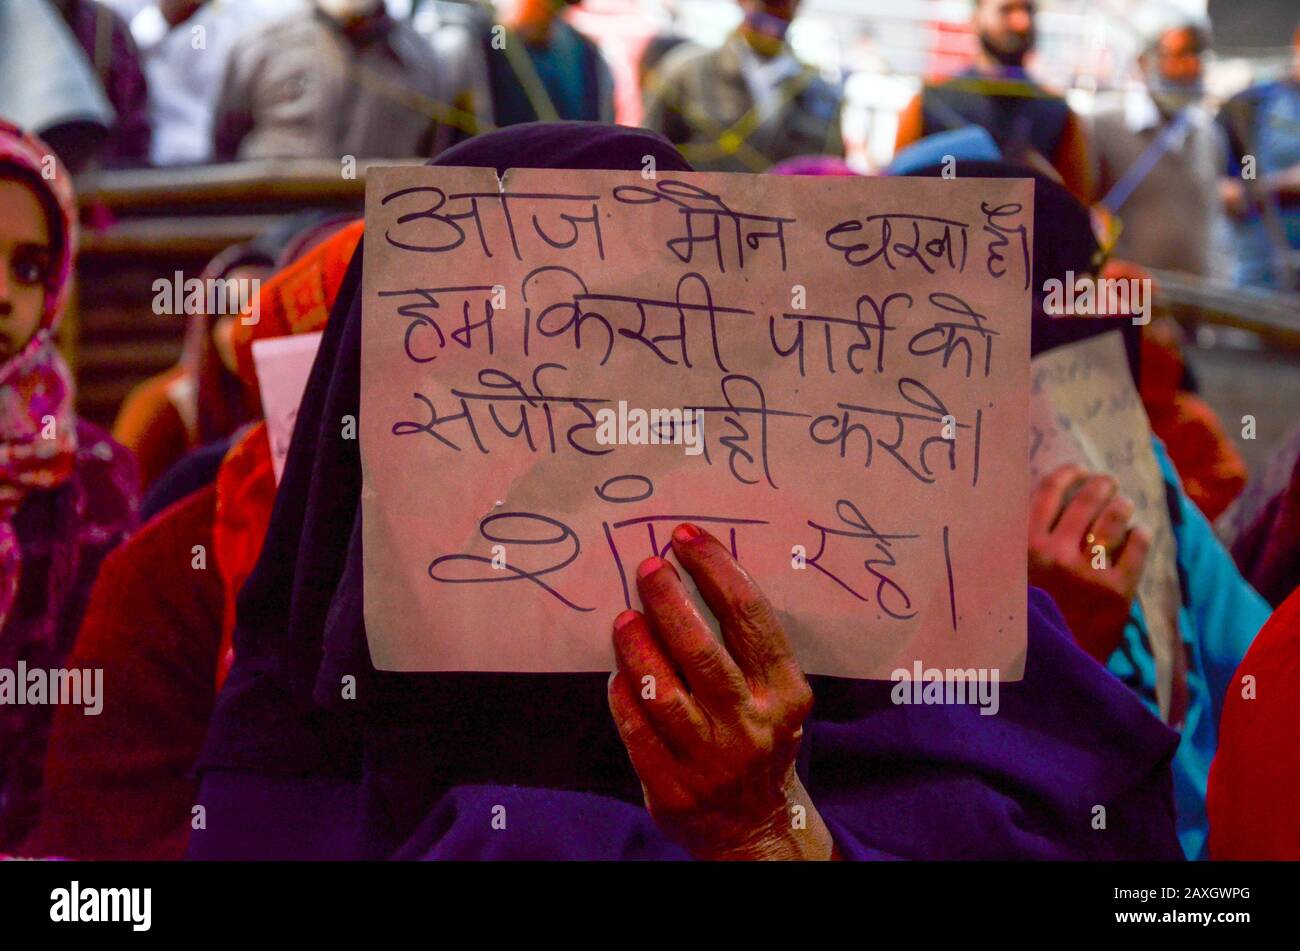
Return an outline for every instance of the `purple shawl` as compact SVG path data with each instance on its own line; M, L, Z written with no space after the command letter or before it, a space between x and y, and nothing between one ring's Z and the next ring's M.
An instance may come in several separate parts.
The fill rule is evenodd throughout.
M43 312L37 332L0 366L0 669L8 680L19 681L20 661L29 669L60 667L73 643L101 559L133 525L138 491L134 458L96 426L75 419L71 374L52 341L63 315L77 241L76 202L68 172L57 164L52 179L42 174L50 147L0 119L0 174L28 185L44 206L55 258L46 282ZM11 851L35 824L52 706L15 704L15 698L0 696L0 852ZM54 425L54 439L46 438L46 423ZM24 691L27 683L15 682L10 688Z
M98 426L78 420L75 466L71 477L57 488L28 494L13 520L23 552L23 570L14 609L0 632L0 669L16 671L19 660L25 662L27 670L61 668L73 645L101 560L120 543L134 523L139 494L135 459ZM38 820L43 767L53 705L0 705L0 852L13 852Z
M609 716L603 674L399 674L376 671L369 661L363 618L359 449L355 440L340 439L339 420L360 413L361 254L355 256L333 311L308 384L262 556L239 598L235 664L221 694L199 767L208 822L190 838L194 858L685 858L685 852L665 840L642 806L640 787ZM817 703L800 753L799 770L845 858L1178 858L1169 764L1177 740L1129 691L1075 646L1058 612L1042 592L1030 591L1026 680L1002 686L1000 713L986 717L970 706L895 706L887 683L811 677ZM522 125L471 139L434 160L439 165L640 169L647 154L663 169L685 169L669 142L646 131L581 123ZM1106 832L1091 825L1097 804L1106 808ZM492 829L494 807L505 806L506 829ZM355 677L355 699L343 699L343 677Z
M1242 495L1216 524L1216 529L1230 547L1232 555L1243 576L1276 608L1300 585L1300 426L1282 442L1270 458L1262 473L1248 484Z

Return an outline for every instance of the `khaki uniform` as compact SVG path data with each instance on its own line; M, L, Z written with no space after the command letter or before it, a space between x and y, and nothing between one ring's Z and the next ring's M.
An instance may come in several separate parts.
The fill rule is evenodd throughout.
M350 41L320 14L311 13L268 24L244 37L231 53L214 117L214 153L218 159L290 157L430 157L447 144L452 130L437 120L457 97L428 42L404 22L391 20L359 45Z
M1180 135L1159 153L1159 160L1118 209L1112 209L1124 224L1113 252L1116 257L1148 267L1212 276L1213 238L1222 212L1218 189L1219 177L1226 162L1225 142L1208 114L1194 108ZM1094 138L1098 165L1098 197L1104 197L1149 150L1155 148L1169 121L1156 115L1152 105L1150 118L1134 117L1135 110L1107 102L1094 115Z
M648 83L644 125L667 136L698 170L758 172L786 159L809 155L843 155L840 123L843 98L839 89L822 78L814 68L802 64L774 90L772 111L766 117L757 103L746 72L746 58L752 56L744 39L736 32L718 49L679 48L668 55Z

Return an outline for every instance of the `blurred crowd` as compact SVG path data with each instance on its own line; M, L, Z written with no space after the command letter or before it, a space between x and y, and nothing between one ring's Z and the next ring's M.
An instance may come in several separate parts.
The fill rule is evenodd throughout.
M727 843L686 841L649 798L634 742L610 725L604 685L559 676L545 690L560 725L518 723L537 683L503 675L397 683L367 666L359 573L359 462L354 449L331 449L320 436L357 408L361 222L353 215L300 213L213 258L204 277L260 281L261 322L251 331L233 310L192 320L177 364L131 391L110 434L75 414L76 379L54 341L76 266L77 204L68 170L188 167L255 160L419 159L449 165L640 169L645 155L665 169L827 176L866 174L846 153L844 78L797 57L788 39L800 0L738 0L739 25L716 47L666 31L644 43L635 71L641 128L616 126L619 72L570 16L579 0L384 3L380 0L4 0L0 19L0 667L105 669L113 693L102 715L0 704L0 852L85 858L479 857L501 854L458 823L501 794L540 817L577 814L595 831L557 846L538 831L510 856L716 857ZM1266 470L1249 473L1234 432L1199 392L1182 330L1167 317L1141 327L1121 312L1096 323L1124 333L1167 497L1178 564L1181 710L1173 720L1157 701L1156 662L1136 592L1149 540L1130 526L1134 508L1107 471L1059 470L1033 488L1029 541L1030 667L994 733L960 711L902 711L871 685L814 680L783 700L806 721L813 763L800 765L799 804L824 812L825 857L1300 857L1300 430L1274 448ZM1101 96L1088 116L1034 77L1034 0L974 0L969 6L975 47L965 70L927 80L899 115L893 159L873 175L1032 177L1035 189L1034 280L1076 274L1149 280L1153 272L1214 277L1228 254L1233 284L1285 296L1300 289L1300 26L1288 72L1212 106L1203 81L1215 40L1205 18L1151 4L1132 84ZM251 338L329 330L304 399L283 479L275 472L250 355ZM742 583L697 549L698 529L673 537L676 554L704 590ZM373 696L345 711L319 686L357 669ZM1063 342L1035 290L1034 353ZM1087 819L1092 802L1110 802L1117 835L1097 837ZM1088 552L1102 537L1116 568L1096 572ZM796 770L779 741L755 760ZM188 552L211 552L216 570L196 573ZM438 767L411 766L413 749L428 750ZM796 854L770 842L749 856ZM1258 695L1240 690L1242 672L1260 682Z
M564 3L551 0L414 0L394 16L380 0L15 0L0 15L11 21L0 42L10 79L0 95L0 113L41 134L74 172L96 161L106 167L169 166L262 158L428 158L476 133L530 121L615 121L615 77L596 40L569 25ZM1088 117L1071 110L1062 91L1043 88L1029 70L1035 53L1034 2L976 3L972 25L978 46L967 69L926 85L898 116L897 150L945 132L984 130L992 142L958 139L976 152L1029 162L1058 176L1075 196L1116 220L1116 254L1145 266L1208 275L1215 257L1230 257L1237 284L1294 289L1300 244L1296 61L1287 74L1252 86L1214 107L1204 88L1205 62L1214 50L1208 21L1156 0L1133 19L1141 50L1131 84L1103 94ZM641 124L664 134L698 170L759 171L798 156L843 157L843 76L796 58L785 38L799 3L742 1L743 21L721 47L709 50L668 28L641 45L635 70L624 80L639 84ZM38 58L42 68L26 69L24 57Z

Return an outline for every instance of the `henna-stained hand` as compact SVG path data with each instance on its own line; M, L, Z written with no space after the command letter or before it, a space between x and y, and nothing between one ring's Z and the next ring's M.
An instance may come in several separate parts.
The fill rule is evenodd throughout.
M641 781L647 809L667 836L700 859L833 858L832 838L795 771L795 757L814 697L773 608L752 579L713 536L687 523L673 533L672 549L721 627L725 647L715 638L673 566L659 557L645 560L638 569L638 589L646 612L625 611L615 621L613 639L618 664L608 688L611 713Z

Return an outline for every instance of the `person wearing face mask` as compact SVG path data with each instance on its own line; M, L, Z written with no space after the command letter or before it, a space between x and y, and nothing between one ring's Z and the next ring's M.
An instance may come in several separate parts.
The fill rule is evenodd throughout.
M926 85L900 114L896 142L896 152L927 136L975 124L988 130L1007 160L1023 162L1049 174L1054 174L1080 202L1089 203L1094 195L1087 137L1081 122L1062 97L1037 85L1025 69L1036 40L1034 0L974 0L972 25L980 46L973 66L942 82Z
M265 24L240 38L231 52L217 100L213 125L213 153L218 160L294 157L312 158L433 156L452 140L450 104L458 98L428 41L407 24L388 15L381 0L315 0L311 11Z
M744 21L719 49L679 48L667 55L658 65L657 80L646 91L645 126L666 135L697 170L762 172L778 162L805 155L842 155L841 115L843 94L814 68L797 60L785 39L800 0L741 0Z
M1142 31L1147 42L1138 62L1144 82L1097 109L1094 121L1100 206L1121 222L1113 256L1139 266L1214 277L1214 235L1222 214L1218 178L1225 159L1225 142L1210 113L1202 107L1203 56L1209 47L1208 25L1173 8L1153 8ZM1170 322L1160 319L1143 328L1142 398L1154 431L1164 442L1191 498L1211 521L1223 512L1241 491L1249 476L1246 465L1212 409L1186 386L1186 362L1181 352L1179 331Z
M1147 45L1138 60L1143 84L1098 109L1094 121L1100 203L1122 223L1113 255L1143 266L1209 276L1212 269L1212 236L1222 208L1218 192L1218 176L1225 159L1224 143L1212 117L1203 107L1203 58L1210 44L1207 26L1182 14L1164 16L1146 31Z

